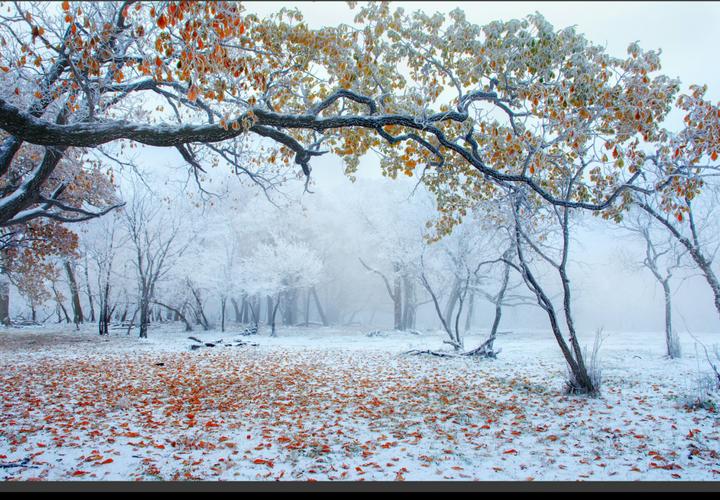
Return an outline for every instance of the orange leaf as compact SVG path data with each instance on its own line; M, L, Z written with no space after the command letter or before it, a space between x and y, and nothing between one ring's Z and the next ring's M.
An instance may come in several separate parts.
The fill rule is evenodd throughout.
M69 11L70 9L69 1L65 0L62 3L63 12L64 11Z
M262 464L267 465L271 468L274 467L274 462L270 461L271 460L260 459L256 459L252 462L255 464Z
M71 476L80 476L84 475L88 473L89 472L81 470L77 470L71 474L73 475Z
M197 99L198 95L198 88L194 85L192 85L189 90L187 96L190 101L193 102Z
M163 13L161 14L159 18L157 20L157 24L159 28L164 29L167 27L167 20Z

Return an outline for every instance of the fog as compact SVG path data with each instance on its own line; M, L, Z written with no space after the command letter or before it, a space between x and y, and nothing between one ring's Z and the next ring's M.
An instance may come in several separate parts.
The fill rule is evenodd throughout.
M304 240L318 254L323 267L316 286L327 315L333 322L355 324L365 329L393 327L393 304L381 278L361 265L360 259L389 276L393 251L413 253L416 249L398 247L392 240L398 228L423 240L424 222L432 217L432 198L415 178L389 179L382 176L377 156L364 156L354 182L344 174L341 159L330 154L313 159L310 192L303 192L303 179L292 179L267 196L247 179L237 179L220 168L209 171L201 187L220 196L203 195L177 152L140 146L135 153L136 171L121 172L120 191L128 200L146 184L158 199L169 196L168 210L188 225L180 233L188 245L219 240L222 234L237 230L242 244L237 258L248 257L264 234L276 232ZM685 90L690 82L709 84L708 98L713 101L720 99L720 79L716 51L717 26L720 22L720 5L711 2L653 3L640 2L584 3L552 2L447 3L399 2L406 10L441 8L445 13L458 6L476 23L520 17L537 10L558 28L573 24L593 42L607 45L608 53L622 57L628 44L638 39L643 48L662 48L662 72L681 78ZM662 331L664 327L663 297L660 286L649 272L631 264L642 259L644 243L608 222L583 213L573 236L570 267L576 320L579 332L592 332L599 328L616 331ZM692 268L679 271L672 287L677 329L682 332L717 331L720 326L709 288ZM178 261L163 283L166 293L185 277L217 281L218 266L210 265L222 257L221 248L203 244ZM264 14L284 6L298 6L312 28L352 20L345 3L255 2L246 5L248 11ZM501 329L547 329L547 317L537 306L521 305L505 310ZM417 329L439 329L440 325L435 310L418 285ZM472 323L473 330L490 328L493 306L487 300L477 298ZM219 288L207 286L207 307L216 322L219 315ZM671 114L666 125L671 128L680 126L680 117ZM87 235L108 221L87 222ZM367 219L388 226L371 232ZM193 194L188 203L180 193ZM498 286L490 279L488 291ZM124 252L131 252L126 240Z

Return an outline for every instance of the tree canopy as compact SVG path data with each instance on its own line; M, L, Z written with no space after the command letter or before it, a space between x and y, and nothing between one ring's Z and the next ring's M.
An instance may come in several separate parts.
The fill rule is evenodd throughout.
M3 180L0 202L0 226L13 226L37 217L76 220L103 213L116 204L103 199L69 199L65 182L54 176L62 160L72 153L87 169L83 159L110 153L102 146L117 142L175 148L197 174L212 164L223 164L261 184L257 169L269 164L291 169L293 163L310 177L313 157L332 152L343 158L347 175L354 175L362 155L375 152L386 175L417 175L435 195L440 213L436 226L439 235L446 233L478 202L496 196L501 185L543 202L598 211L612 218L637 195L663 192L662 209L682 221L685 196L693 196L702 184L702 166L717 161L720 109L704 99L704 88L696 86L680 96L680 82L660 73L659 53L630 44L626 58L613 57L572 28L556 29L539 14L479 26L468 21L460 8L447 15L405 11L382 2L356 7L355 23L310 30L297 10L282 9L264 18L246 13L242 4L231 2L126 2L7 3L0 6L0 127L6 134L0 146L0 175ZM670 133L661 125L673 105L686 112L685 129ZM18 168L26 143L41 152L29 167ZM570 178L575 186L571 198L563 193Z

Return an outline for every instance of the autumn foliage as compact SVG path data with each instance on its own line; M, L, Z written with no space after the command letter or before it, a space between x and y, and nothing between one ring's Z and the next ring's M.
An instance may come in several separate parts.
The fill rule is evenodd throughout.
M66 108L68 124L89 123L116 128L121 115L150 127L156 136L119 131L99 141L120 139L181 147L196 141L198 150L182 152L195 169L203 162L232 163L239 160L212 143L230 140L255 149L254 163L300 164L308 175L310 158L329 150L343 157L348 175L355 173L361 157L372 150L380 153L382 170L388 175L418 175L436 195L441 213L436 229L443 235L477 202L495 196L498 185L522 186L541 201L600 211L617 219L635 187L653 189L640 175L654 159L656 170L667 175L667 164L717 158L718 107L703 100L699 87L679 99L680 82L660 73L659 53L631 44L626 58L613 57L571 28L557 30L539 15L476 26L458 8L447 16L412 12L373 2L358 9L354 24L309 29L298 11L283 9L265 18L246 13L243 4L220 2L126 2L112 4L63 2L60 9L42 9L29 5L7 5L1 63L8 92L3 95L5 105ZM675 104L687 112L687 130L673 134L661 128L664 118ZM195 137L153 125L158 121L219 126ZM562 200L562 185L572 175L582 179L571 200ZM692 192L698 185L692 173L682 174L680 190ZM77 128L73 136L53 141L92 145ZM670 201L664 207L680 216L682 211ZM40 67L50 78L31 76ZM13 88L10 81L26 81L27 85Z

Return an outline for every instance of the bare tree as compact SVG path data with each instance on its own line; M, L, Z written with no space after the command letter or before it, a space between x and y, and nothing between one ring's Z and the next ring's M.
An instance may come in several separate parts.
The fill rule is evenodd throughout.
M98 292L98 326L99 336L108 335L112 316L117 306L112 297L114 273L114 267L117 251L127 240L124 236L118 236L118 228L117 217L111 216L109 220L109 227L106 227L105 236L103 243L98 242L88 247L88 251L96 267ZM86 266L86 279L89 292L89 284L88 271Z
M409 277L407 272L403 273L403 266L395 261L392 265L393 270L392 279L392 283L385 274L379 270L371 267L361 258L358 259L365 269L377 275L382 279L389 297L393 303L394 330L403 330L414 327L415 310L417 306L414 300L413 278ZM403 285L405 285L405 294L403 294Z
M465 265L461 270L456 270L454 277L453 294L457 295L458 307L454 317L452 316L453 308L446 308L445 313L441 309L438 293L434 289L429 278L425 263L425 258L421 255L421 265L420 280L423 286L430 296L434 305L437 316L449 338L443 342L449 344L457 351L463 350L463 333L460 328L460 318L463 311L463 305L472 281L474 277L474 273Z
M191 295L191 309L193 312L197 324L202 326L205 331L210 330L211 328L211 324L206 315L202 295L202 291L198 285L189 277L186 276L185 283Z
M548 214L537 213L541 209L526 198L522 191L515 191L510 198L512 204L513 224L512 228L518 264L513 263L509 260L504 261L520 273L528 288L535 296L538 304L547 314L553 334L563 354L569 369L568 392L594 394L600 389L586 366L582 350L578 339L571 306L572 300L570 283L567 268L570 245L570 217L572 209L558 206L547 207ZM551 267L558 275L562 288L562 317L567 327L568 334L566 338L560 325L560 317L551 298L536 272L532 268L532 261L528 252L535 254L543 262ZM525 226L532 227L543 214L559 231L560 246L557 250L538 242ZM572 189L572 181L565 190L568 196ZM552 253L558 254L554 259Z
M717 218L718 196L717 187L707 186L709 193L708 199L702 200L694 200L688 197L683 200L683 205L685 216L679 216L674 220L662 210L662 195L658 193L648 194L636 201L636 205L651 217L654 223L665 229L672 238L686 250L687 254L702 274L712 293L716 310L720 315L720 279L713 268L714 261L720 247L720 241L717 237L717 227L715 222ZM713 179L707 178L703 180L709 183Z
M679 340L672 323L672 301L671 280L678 269L685 267L684 259L688 252L686 248L682 245L668 231L663 231L654 224L652 218L645 211L636 211L623 219L622 228L642 239L645 249L643 260L638 265L650 271L653 276L663 289L665 316L665 334L667 355L671 358L679 358L681 354Z
M148 193L136 190L131 203L124 210L124 220L126 229L135 254L134 265L137 273L139 298L138 307L140 316L139 333L140 338L146 338L149 319L149 308L155 297L156 286L161 279L166 276L171 266L172 260L180 256L187 246L178 244L177 240L180 232L180 223L177 217L173 217L171 213L163 212L166 208L156 200L152 199Z

